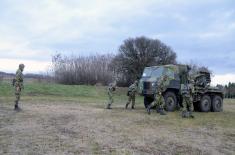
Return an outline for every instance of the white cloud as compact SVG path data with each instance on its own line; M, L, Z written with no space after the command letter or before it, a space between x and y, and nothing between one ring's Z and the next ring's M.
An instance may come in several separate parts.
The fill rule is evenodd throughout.
M65 50L71 46L77 46L73 50L89 51L94 52L92 49L97 49L102 46L102 50L107 51L108 46L118 46L126 37L134 37L140 35L155 36L162 39L178 53L181 49L180 44L186 45L199 40L207 41L209 40L213 41L218 38L224 40L228 35L233 36L235 28L234 20L230 21L234 16L235 11L227 8L227 3L216 0L200 0L196 1L176 0L167 1L163 0L94 0L42 0L38 1L32 0L2 0L0 4L0 58L29 60L30 58L33 61L44 60L50 61L51 54L56 51L60 51L65 45ZM223 8L225 3L225 9L219 9L209 4L217 4ZM187 42L178 42L184 38L190 41ZM172 38L176 43L169 43ZM98 42L95 46L91 41ZM192 50L187 47L185 51ZM110 45L110 41L115 44ZM119 47L114 47L111 49L116 49ZM210 51L214 51L213 46ZM102 41L103 45L98 44ZM84 47L80 47L85 43ZM182 52L184 56L186 52ZM191 48L198 48L196 46Z
M214 77L212 77L212 85L214 85L214 86L218 84L225 85L229 83L230 82L235 83L235 74L224 74L222 75L214 75Z
M14 73L18 68L19 64L23 63L24 65L25 63L25 72L28 73L38 73L47 71L51 65L51 63L46 61L27 60L19 59L0 59L0 71L2 71Z
M0 54L1 58L12 58L34 59L38 60L39 59L43 59L43 57L47 58L47 59L51 57L51 53L50 50L46 49L39 49L31 48L30 46L30 42L26 40L18 40L14 38L6 40L7 39L0 38Z
M222 37L227 34L224 32L219 32L213 31L211 32L201 32L194 35L194 36L199 38L202 39L206 40L211 39Z
M127 4L126 0L111 1L107 0L99 0L78 1L74 0L68 1L52 1L44 0L36 1L13 0L11 1L6 1L8 10L2 13L9 18L4 21L6 23L0 23L0 57L19 58L32 58L36 60L40 57L44 56L49 59L50 53L56 51L50 51L53 50L59 51L61 49L52 49L47 45L60 44L72 40L76 40L79 42L95 38L97 39L101 36L123 33L121 28L114 25L127 19L134 19L136 16L145 14L148 9L147 8L157 1L152 0L148 1L140 0L130 0ZM18 19L15 21L9 21L16 18Z

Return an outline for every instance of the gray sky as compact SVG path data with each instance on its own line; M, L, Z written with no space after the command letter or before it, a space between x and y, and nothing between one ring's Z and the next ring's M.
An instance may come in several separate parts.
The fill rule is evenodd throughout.
M44 71L51 61L51 57L56 51L68 55L72 54L79 55L88 55L96 53L116 53L120 44L126 39L130 37L144 36L160 40L172 47L177 54L177 60L182 63L186 63L193 62L202 65L208 66L214 73L215 82L220 83L225 83L229 81L235 81L235 0L138 0L56 0L0 0L0 71L14 72L20 62L26 63L26 71L31 72L37 72Z

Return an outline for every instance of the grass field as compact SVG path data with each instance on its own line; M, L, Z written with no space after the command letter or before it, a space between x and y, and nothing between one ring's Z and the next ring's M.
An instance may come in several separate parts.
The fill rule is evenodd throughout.
M235 154L235 100L224 100L224 111L219 113L205 113L195 112L195 119L181 119L179 111L169 113L165 116L161 116L154 112L148 116L143 105L143 97L137 97L137 105L135 110L125 110L124 107L127 99L126 94L126 88L118 88L114 98L115 102L112 110L108 110L104 109L107 98L106 87L86 86L68 86L55 84L41 83L36 83L32 81L26 82L22 97L21 106L24 110L20 112L13 111L14 92L9 82L0 82L0 154L40 155L49 154L125 154L210 154Z

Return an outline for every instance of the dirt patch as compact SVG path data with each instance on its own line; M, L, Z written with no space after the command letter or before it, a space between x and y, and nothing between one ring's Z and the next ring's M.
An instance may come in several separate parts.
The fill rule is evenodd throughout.
M149 116L142 107L135 110L124 110L122 106L118 106L111 110L106 110L99 106L92 104L87 105L76 103L65 104L60 102L48 103L43 103L40 101L35 101L34 104L26 103L22 105L23 111L19 112L14 112L9 104L0 104L0 154L62 154L153 154L234 154L235 150L235 132L234 128L224 128L215 122L201 123L197 120L182 120L179 116L178 112L170 113L166 116L160 116L155 113ZM231 117L234 117L234 111L229 110ZM196 113L196 117L200 117L201 113ZM221 113L219 117L224 117ZM229 107L233 106L230 103Z

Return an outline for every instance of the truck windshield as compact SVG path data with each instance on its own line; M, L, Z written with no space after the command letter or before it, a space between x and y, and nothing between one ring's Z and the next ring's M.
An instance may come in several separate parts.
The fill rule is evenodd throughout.
M151 76L152 70L151 68L145 68L143 73L142 77L150 77Z
M157 78L160 77L163 73L163 69L164 71L163 67L161 67L154 69L152 72L151 77L155 77Z
M157 68L145 68L143 73L142 77L156 77L157 78L161 76L163 72L163 67L159 67Z

